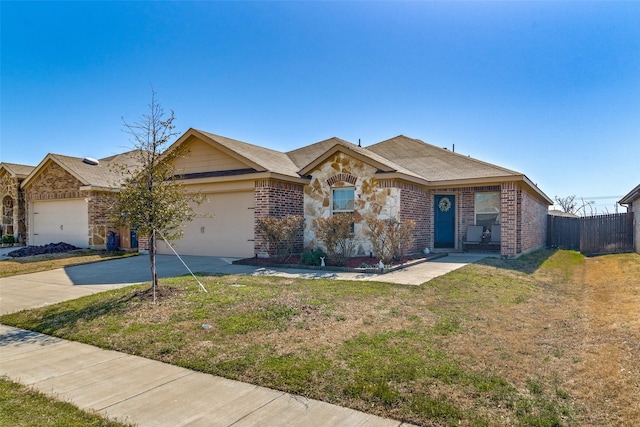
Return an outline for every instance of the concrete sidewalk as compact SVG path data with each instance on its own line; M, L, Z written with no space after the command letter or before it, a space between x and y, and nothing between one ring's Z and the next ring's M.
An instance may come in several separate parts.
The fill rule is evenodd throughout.
M134 424L141 427L156 426L355 426L386 427L410 426L404 423L282 392L196 372L164 363L55 338L45 335L0 325L0 376L4 376L62 400L70 402L84 410L95 411L109 418Z

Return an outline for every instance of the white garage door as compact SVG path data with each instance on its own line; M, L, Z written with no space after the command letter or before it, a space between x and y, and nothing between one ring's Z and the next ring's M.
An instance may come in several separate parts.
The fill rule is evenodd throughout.
M183 255L218 256L237 257L244 258L254 256L254 197L253 192L206 194L207 200L193 209L199 214L193 221L183 226L184 238L171 243L178 254ZM172 254L171 249L159 238L157 245L158 254Z
M44 245L50 243L55 243L64 242L78 247L87 248L89 239L88 236L88 205L83 198L79 199L46 201L33 201L31 214L30 241L30 245Z

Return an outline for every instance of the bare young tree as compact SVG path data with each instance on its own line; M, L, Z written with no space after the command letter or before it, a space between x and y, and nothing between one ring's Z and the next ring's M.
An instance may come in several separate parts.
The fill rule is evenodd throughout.
M156 93L152 90L148 113L142 115L138 121L129 124L123 117L124 131L131 136L138 165L120 165L118 171L124 179L111 210L111 217L117 225L130 227L138 230L139 235L149 237L149 251L152 281L153 300L155 304L158 284L156 264L156 241L159 233L164 239L171 241L180 238L182 234L181 224L192 220L195 215L191 206L193 202L200 203L201 199L199 194L187 191L175 175L174 160L187 154L186 150L179 146L168 150L170 141L178 135L174 123L175 117L173 111L166 117L163 109L156 99Z
M555 200L557 204L561 207L562 211L566 213L575 213L577 205L577 202L575 202L575 195L570 195L572 196L562 197L555 196Z

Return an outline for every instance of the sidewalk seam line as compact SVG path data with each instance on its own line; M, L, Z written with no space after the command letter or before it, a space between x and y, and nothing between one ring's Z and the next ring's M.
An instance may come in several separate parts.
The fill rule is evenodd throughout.
M169 381L164 382L155 386L142 391L119 401L103 407L101 408L93 408L97 411L103 411L107 409L142 395L158 388L187 377L196 373L197 372L189 371L187 370L186 374L175 378Z
M235 421L229 424L228 427L230 427L237 424L243 420L244 419L265 407L275 401L281 398L287 394L287 393L279 391L281 394L270 400L266 402L262 405L247 413ZM279 390L275 390L273 391L277 391ZM257 386L253 386L256 387L257 389Z

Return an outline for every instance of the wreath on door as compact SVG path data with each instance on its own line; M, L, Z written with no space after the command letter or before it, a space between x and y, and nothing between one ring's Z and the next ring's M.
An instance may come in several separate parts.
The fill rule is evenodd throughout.
M441 199L438 205L439 208L441 212L447 212L450 210L451 206L451 201L446 197L445 197Z

